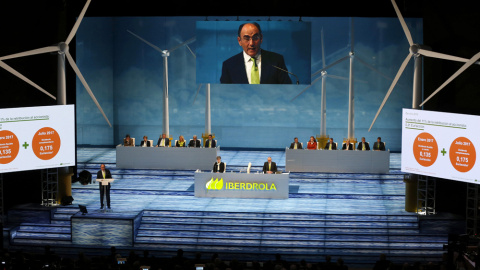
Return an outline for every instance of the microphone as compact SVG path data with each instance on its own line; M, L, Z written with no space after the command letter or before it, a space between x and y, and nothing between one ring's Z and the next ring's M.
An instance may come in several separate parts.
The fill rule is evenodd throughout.
M270 65L277 69L282 70L280 71L286 72L294 76L295 76L296 80L297 78L296 82L297 86L299 84L299 80L297 76L298 75L296 75L293 73L289 71L274 65Z

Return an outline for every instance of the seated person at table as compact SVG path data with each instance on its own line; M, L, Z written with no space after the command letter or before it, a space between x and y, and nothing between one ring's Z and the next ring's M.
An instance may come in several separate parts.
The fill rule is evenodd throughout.
M343 150L354 150L354 147L352 143L350 143L350 139L347 139L345 143L343 144L342 149Z
M300 142L298 142L298 138L296 137L295 136L294 140L293 144L292 142L289 148L292 149L302 149L302 146Z
M364 151L368 151L370 150L369 143L365 141L365 137L363 137L362 136L361 141L358 145L357 150Z
M224 173L226 169L225 167L226 167L224 162L221 162L221 156L217 156L217 161L214 163L213 170L214 173Z
M205 143L204 147L207 148L214 148L216 147L216 143L214 139L213 141L213 137L211 134L207 137L209 138L205 141Z
M201 143L199 139L197 139L197 135L195 135L194 134L193 139L191 139L188 145L188 147L195 147L199 148L201 145Z
M133 139L131 139L129 134L127 134L124 139L123 142L123 146L134 146L133 143Z
M181 134L179 137L179 141L178 139L175 146L178 147L186 147L186 141L185 141L183 136Z
M324 149L327 150L336 150L336 145L333 140L333 138L330 138L329 143L328 141Z
M317 143L315 138L313 137L315 136L311 136L310 139L307 144L307 149L312 150L316 150L317 148Z
M385 151L385 146L384 142L381 141L381 137L378 137L377 139L377 143L376 141L373 146L373 150L378 151Z
M148 142L148 138L147 136L143 136L143 140L141 142L140 146L143 147L151 147L151 144L149 140Z
M167 138L165 133L163 133L161 137L158 140L156 147L169 147L169 138Z
M272 162L272 158L270 157L268 157L267 160L268 161L264 163L263 168L263 173L268 174L273 174L277 172L277 167L275 162Z

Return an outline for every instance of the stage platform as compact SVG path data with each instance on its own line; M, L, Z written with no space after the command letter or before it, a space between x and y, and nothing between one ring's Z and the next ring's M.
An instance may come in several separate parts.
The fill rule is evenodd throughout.
M284 260L318 262L324 261L324 255L331 255L334 260L342 256L348 266L370 268L382 252L395 263L440 261L448 234L459 222L453 218L444 219L437 228L430 218L427 227L422 227L422 219L415 214L404 211L405 191L399 153L391 153L390 158L390 171L386 174L294 173L290 174L289 198L283 200L271 199L221 198L199 198L194 196L194 171L166 170L140 170L116 169L115 148L77 148L78 171L87 170L95 176L101 163L105 163L115 179L111 191L111 211L107 213L109 218L122 219L123 213L138 213L140 217L138 228L134 228L133 245L117 247L126 254L132 249L139 251L147 249L156 257L171 256L181 247L187 256L193 257L196 252L201 252L206 259L216 252L224 261L233 259L262 261L273 260L276 253L282 254ZM72 233L72 216L78 217L78 204L86 205L90 216L101 219L98 184L82 185L77 182L72 184L73 205L50 208L50 220L46 221L46 214L38 222L32 221L32 208L26 207L24 223L22 220L22 211L13 211L17 216L10 217L19 224L10 224L5 233L10 248L42 247L49 244L56 253L81 251L88 254L109 253L109 243L90 246L84 243L76 245L75 232ZM252 173L262 170L262 165L270 155L281 171L285 169L285 151L229 151L221 150L219 154L227 164L227 172L245 171L248 163L252 163Z

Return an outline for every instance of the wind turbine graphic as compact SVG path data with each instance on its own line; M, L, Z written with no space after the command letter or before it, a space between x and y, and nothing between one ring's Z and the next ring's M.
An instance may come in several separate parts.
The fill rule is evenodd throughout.
M374 118L368 131L370 131L389 97L412 56L414 57L413 91L412 104L412 109L418 109L428 100L445 86L468 67L474 63L479 59L474 56L471 60L436 52L430 50L427 46L414 43L412 36L402 15L395 1L396 0L391 0L393 6L410 46L409 49L409 53L401 65L389 89ZM422 95L422 56L430 57L440 59L462 62L467 63L458 71L428 98L428 99L421 103Z
M351 41L350 50L349 54L339 59L327 66L325 64L323 28L321 32L322 56L323 68L311 75L314 77L321 73L321 76L312 81L312 83L304 89L290 101L293 101L313 85L320 79L322 79L321 102L321 120L320 135L317 135L318 145L324 145L328 139L328 135L326 133L326 93L325 88L327 76L339 79L346 79L338 76L334 76L327 74L327 69L328 69L348 59L350 60L349 73L349 101L348 124L348 137L354 144L356 141L354 130L354 75L353 71L354 57L364 65L387 79L391 80L391 79L357 56L355 55L354 44L354 19L351 17L351 35L350 33Z
M49 46L32 50L14 54L6 56L0 57L0 66L31 85L55 99L55 98L47 93L37 85L1 61L27 56L54 52L58 53L58 59L57 63L58 67L57 72L57 92L57 104L66 104L66 86L65 63L65 57L66 57L70 65L82 83L88 93L107 122L111 128L112 125L94 95L69 52L69 44L74 37L81 23L91 1L92 0L87 0L87 1L73 27L66 40L53 46Z
M210 97L211 87L210 83L206 83L206 92L205 113L205 133L201 135L204 141L209 137L210 134L214 139L216 135L212 133L211 128L211 99ZM199 92L202 87L201 83L198 88L194 99L192 105L195 103L197 97Z
M168 58L170 55L170 53L183 46L186 46L192 55L196 58L195 54L193 52L188 45L197 39L194 37L168 50L163 50L141 37L129 30L126 31L131 34L162 54L163 60L163 125L162 132L166 134L166 136L170 137L169 130L169 112L168 105L169 107L168 96Z

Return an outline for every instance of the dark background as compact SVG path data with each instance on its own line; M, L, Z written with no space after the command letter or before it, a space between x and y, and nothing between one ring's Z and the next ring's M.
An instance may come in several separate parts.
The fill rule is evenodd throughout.
M304 17L397 17L392 5L389 0L356 1L283 1L279 0L229 3L217 0L196 1L192 3L187 1L118 0L93 0L85 16L205 16L206 20L210 16L291 16L292 20L298 20ZM82 0L31 0L23 1L5 0L0 2L0 56L2 56L51 45L64 41L86 1ZM424 18L424 43L434 51L466 58L470 58L480 51L480 12L475 5L475 1L397 0L397 4L404 17ZM451 83L425 105L424 109L438 111L480 115L480 68L476 65L471 67ZM54 105L55 101L4 70L0 68L0 108ZM6 209L16 204L31 202L39 203L41 199L40 171L4 173L4 202ZM56 97L57 65L57 58L50 55L38 55L4 61L9 65L51 93ZM437 184L437 211L465 214L466 183L438 179ZM424 97L428 96L457 70L463 64L442 60L424 58ZM67 64L67 104L75 104L75 74ZM70 53L75 57L75 40L70 43Z

